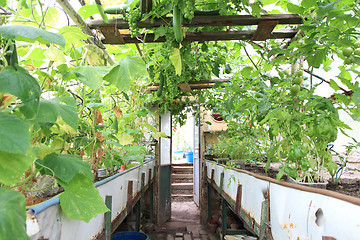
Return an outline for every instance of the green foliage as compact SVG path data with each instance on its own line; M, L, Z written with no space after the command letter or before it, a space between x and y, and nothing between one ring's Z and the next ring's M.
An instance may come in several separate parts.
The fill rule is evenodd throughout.
M105 74L104 80L114 85L121 91L128 91L130 87L130 84L131 80L142 77L146 75L146 68L145 64L141 59L141 58L134 56L126 56L125 58L120 60L110 71L106 76Z
M8 67L0 72L0 92L5 93L11 94L17 97L22 100L22 104L20 107L21 111L26 118L33 118L36 114L38 110L40 94L40 88L39 84L35 78L28 73L24 68L18 67L15 69L12 67Z
M78 123L78 118L77 114L76 103L73 98L67 97L57 97L59 98L54 98L50 100L41 100L40 103L38 115L36 120L40 123L55 123L59 116L71 127L76 130ZM62 102L68 103L64 105Z
M41 165L46 167L54 172L55 176L63 182L68 184L78 173L82 174L91 181L93 177L88 163L83 161L79 155L73 155L53 153L46 156L43 161L38 161ZM48 174L52 174L46 168L45 170Z
M4 240L7 239L29 239L25 231L26 228L25 223L26 218L25 209L25 197L20 193L6 189L7 188L0 188L0 230L1 234L0 239Z
M19 179L23 174L31 165L34 159L33 159L31 155L19 154L11 153L0 151L0 183L10 186L17 183Z
M61 34L49 32L45 30L38 28L32 27L30 26L19 25L15 26L0 26L0 34L4 37L10 39L21 41L29 42L33 42L37 41L44 44L49 43L53 43L61 46L65 46L65 40L63 36Z
M25 154L28 150L30 144L29 123L13 115L0 112L0 151L9 152L7 153Z
M104 200L100 196L97 189L94 186L91 180L81 174L77 174L69 183L60 182L65 191L64 193L60 194L59 198L61 207L64 212L69 218L83 221L88 222L99 214L109 211L109 210L104 203Z

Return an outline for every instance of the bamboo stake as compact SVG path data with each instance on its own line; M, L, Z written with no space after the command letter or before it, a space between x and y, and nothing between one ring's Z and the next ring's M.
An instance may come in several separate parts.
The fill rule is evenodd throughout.
M62 8L70 17L75 24L86 34L93 36L93 34L91 30L82 18L75 10L72 6L68 1L69 0L57 0L57 2ZM108 52L107 52L106 48L103 43L99 42L100 47L95 43L94 39L90 38L87 40L93 44L99 47L104 53L106 57L107 61L110 65L114 65L115 63Z

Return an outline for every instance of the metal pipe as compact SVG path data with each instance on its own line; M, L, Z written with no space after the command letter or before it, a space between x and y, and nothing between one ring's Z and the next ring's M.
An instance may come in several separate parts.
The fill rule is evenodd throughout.
M69 0L57 0L57 2L62 8L70 17L75 24L86 34L91 36L94 37L94 35L91 30L82 18L75 10L72 6L68 1ZM94 39L90 38L87 40L93 44L99 47L104 53L108 63L111 65L115 64L114 60L112 59L109 53L108 53L104 44L99 41L98 46L95 42Z

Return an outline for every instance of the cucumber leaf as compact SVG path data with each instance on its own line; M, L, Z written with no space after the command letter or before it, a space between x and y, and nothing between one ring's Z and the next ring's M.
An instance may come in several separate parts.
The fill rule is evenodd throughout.
M55 176L63 182L68 183L79 173L83 174L87 178L91 181L93 178L90 168L89 164L81 159L80 155L73 155L65 154L53 153L46 156L43 160L38 160L41 164L51 169L55 174ZM50 174L48 171L46 173Z
M17 239L21 240L25 239L29 239L26 233L26 227L25 223L26 219L25 208L25 197L21 193L9 190L5 188L0 188L0 227L1 239Z
M20 41L30 42L32 43L36 41L37 41L43 44L50 43L56 44L61 46L64 47L66 42L64 38L61 34L57 33L50 32L43 29L25 25L12 25L10 26L0 26L0 33L3 37Z
M78 174L68 183L66 183L59 181L60 184L66 191L59 196L60 201L60 205L62 209L68 218L85 221L88 222L99 214L109 211L100 195L98 191L90 180L82 174Z
M38 110L40 95L41 94L40 87L36 79L31 76L26 70L20 67L15 68L11 67L7 67L7 68L0 72L0 92L12 94L22 100L23 105L19 108L26 118L33 118L36 114Z

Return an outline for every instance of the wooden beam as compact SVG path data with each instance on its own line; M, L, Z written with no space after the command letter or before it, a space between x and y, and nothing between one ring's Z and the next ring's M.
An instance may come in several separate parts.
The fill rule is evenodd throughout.
M255 32L253 29L248 31L228 31L230 32L222 31L200 32L187 32L185 37L183 41L188 42L195 42L216 41L239 40L252 40ZM132 38L130 34L121 34L126 44L135 43L139 41L138 39L147 43L158 42L165 42L165 37L160 37L155 40L155 34L151 33L146 34L141 34L137 36L137 38ZM269 39L276 39L293 38L297 34L298 30L296 29L277 29L272 32L268 38ZM104 44L119 44L117 40L113 41L104 37L106 38L102 40Z
M277 24L302 24L302 18L297 14L271 14L267 15L262 15L258 18L251 15L238 15L210 16L194 16L191 22L184 22L182 26L189 27L216 26L241 26L258 25L261 21L267 21L276 20L280 22ZM106 23L102 20L92 20L88 22L89 28L96 28L114 26L118 27L120 29L125 29L129 28L128 22L122 19L109 19L108 23ZM159 27L162 25L167 25L172 23L172 18L165 17L160 19L148 19L138 22L137 25L140 28L154 28Z
M191 92L191 88L188 83L180 83L179 85L178 83L178 87L184 92Z
M253 36L253 40L256 41L263 41L269 38L272 32L276 26L279 22L278 20L270 20L266 21L263 21L258 24L257 29L254 33Z
M218 82L220 82L225 83L230 81L227 79L214 79L212 80L195 81L191 81L187 83L188 84L182 83L177 86L179 86L179 87L183 92L190 92L192 89L206 89L211 88ZM159 88L159 83L155 83L154 85L148 87L148 92L155 91ZM186 86L184 89L181 88L181 84L185 84L189 87L188 89ZM224 85L221 86L224 87ZM190 87L190 91L189 90L189 89Z
M102 27L99 29L104 36L106 40L112 42L112 44L119 45L126 44L126 43L123 38L122 35L117 27Z

